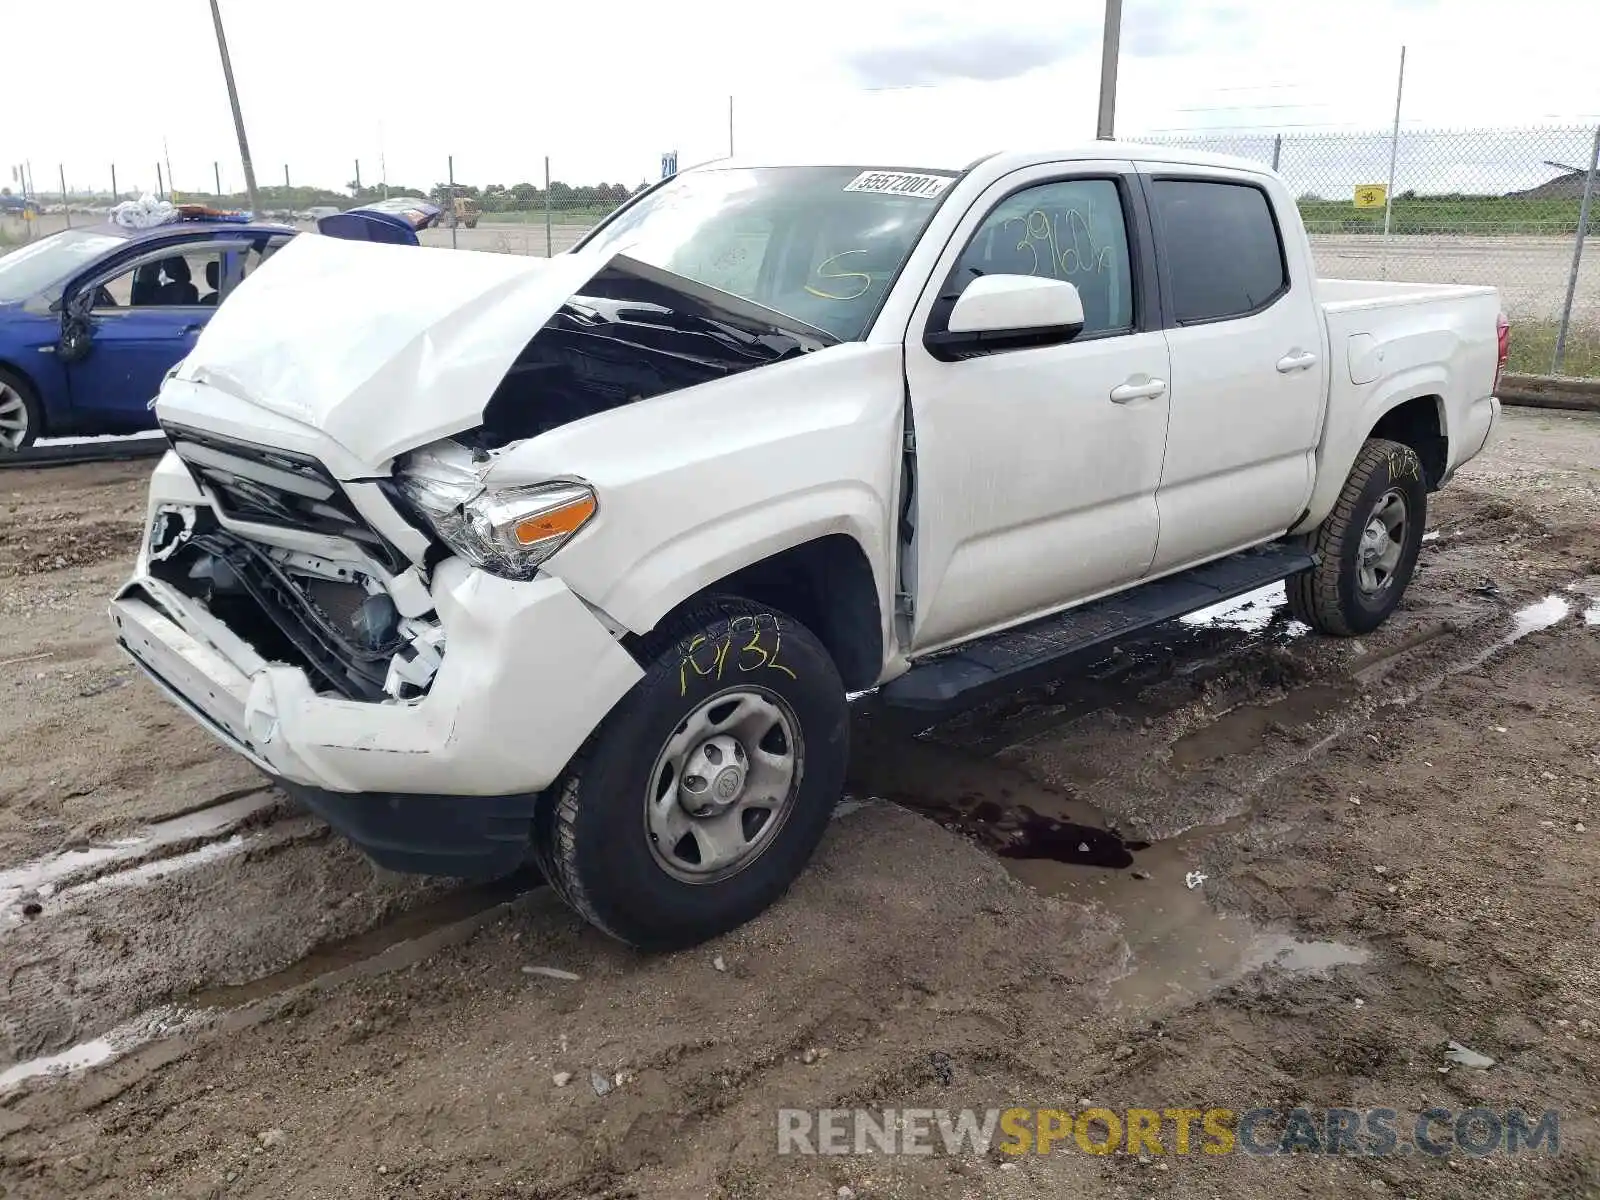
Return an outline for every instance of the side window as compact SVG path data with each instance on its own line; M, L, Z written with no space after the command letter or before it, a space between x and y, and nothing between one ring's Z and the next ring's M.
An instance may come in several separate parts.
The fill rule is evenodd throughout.
M989 274L1046 275L1075 284L1081 296L1085 315L1084 335L1133 330L1133 304L1130 251L1118 184L1104 178L1045 183L1024 189L1001 201L985 218L958 261L955 272L958 281Z
M1242 316L1263 309L1287 289L1288 279L1282 242L1265 192L1251 185L1209 181L1157 179L1153 184L1155 204L1163 236L1162 243L1172 288L1175 315L1179 324Z
M98 291L94 307L96 311L132 307L195 307L214 303L220 271L220 252L212 246L174 247L170 253L159 258L147 260L105 283Z

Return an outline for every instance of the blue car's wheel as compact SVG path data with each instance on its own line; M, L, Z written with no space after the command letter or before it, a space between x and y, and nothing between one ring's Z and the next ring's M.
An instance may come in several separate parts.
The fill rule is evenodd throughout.
M0 455L13 454L30 446L40 432L42 422L38 402L29 384L13 373L0 368Z

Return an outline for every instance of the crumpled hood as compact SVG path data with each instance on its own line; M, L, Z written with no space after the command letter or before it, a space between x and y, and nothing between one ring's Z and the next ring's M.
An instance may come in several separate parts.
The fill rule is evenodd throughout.
M303 234L280 249L220 306L192 350L175 371L176 378L211 387L323 432L372 469L380 468L396 454L480 424L485 404L528 341L608 260L602 257L568 254L549 260L515 255L374 244Z

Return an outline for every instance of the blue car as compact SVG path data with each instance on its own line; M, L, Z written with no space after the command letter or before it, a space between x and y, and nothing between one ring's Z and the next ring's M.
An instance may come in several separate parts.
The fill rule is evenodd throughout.
M236 216L180 209L176 220L140 230L111 223L62 231L0 257L0 456L18 453L39 437L136 433L157 427L149 406L168 370L186 356L216 308L255 268L298 232L292 227L246 220ZM436 222L441 209L420 199L398 198L323 219L321 232L346 238L417 244L416 230Z

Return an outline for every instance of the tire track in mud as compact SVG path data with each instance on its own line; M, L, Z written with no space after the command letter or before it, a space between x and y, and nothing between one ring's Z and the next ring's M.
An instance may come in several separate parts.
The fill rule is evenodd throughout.
M415 937L420 926L404 923L408 914L451 892L445 884L381 872L272 789L264 785L235 791L133 833L0 870L0 1080L21 1069L13 1082L51 1068L50 1057L76 1051L67 1066L106 1054L103 1041L116 1050L190 1026L198 995L209 1006L230 987L247 984L327 953L337 965L342 944L400 917L391 941ZM449 924L462 914L447 904L430 918L435 925Z

